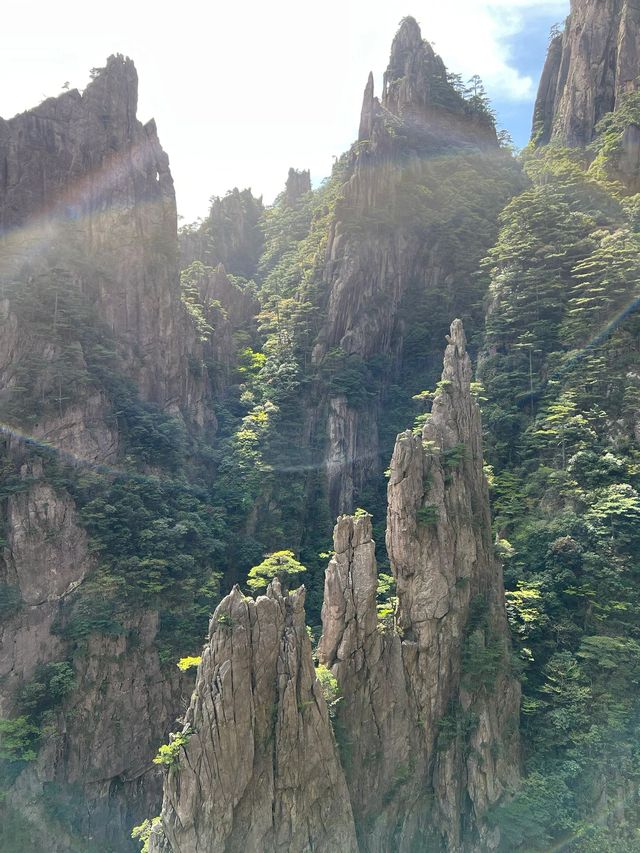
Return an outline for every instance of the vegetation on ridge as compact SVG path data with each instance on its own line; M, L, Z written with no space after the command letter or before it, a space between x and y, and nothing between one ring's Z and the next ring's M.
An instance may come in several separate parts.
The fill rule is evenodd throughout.
M482 377L488 398L484 408L488 455L493 467L493 494L496 536L507 541L505 574L510 618L524 667L522 725L527 773L521 790L493 812L492 819L500 826L503 850L542 850L562 838L567 850L629 850L640 829L640 816L631 789L640 782L638 664L640 648L640 608L637 601L640 509L640 454L637 449L638 375L640 234L637 196L625 197L621 186L607 181L606 159L613 146L597 142L601 153L591 167L583 152L549 147L523 159L531 185L502 212L500 236L485 265L491 276ZM618 120L607 120L601 131L606 135Z

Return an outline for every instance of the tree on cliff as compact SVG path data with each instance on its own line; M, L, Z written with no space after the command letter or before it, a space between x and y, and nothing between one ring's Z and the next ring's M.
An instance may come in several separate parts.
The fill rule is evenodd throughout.
M283 591L287 590L290 581L306 571L306 567L301 564L295 557L292 551L284 550L267 555L263 562L249 570L247 583L251 590L255 592L266 588L273 579L278 578Z

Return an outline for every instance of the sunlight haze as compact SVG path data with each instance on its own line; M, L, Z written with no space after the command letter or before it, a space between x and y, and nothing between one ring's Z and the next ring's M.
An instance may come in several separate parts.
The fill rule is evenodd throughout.
M5 31L11 37L0 58L1 77L7 82L0 97L0 115L7 119L60 92L65 83L83 90L89 80L89 69L102 66L110 53L123 53L134 59L139 75L139 119L156 118L162 145L170 156L180 214L189 222L206 213L210 195L221 195L234 186L251 188L269 203L281 189L289 167L310 168L314 185L329 173L333 157L340 155L356 137L362 94L370 69L376 77L376 94L380 94L391 41L402 16L413 14L450 69L466 77L480 73L502 123L520 146L526 142L537 81L549 27L568 13L568 0L541 3L536 0L461 0L453 5L434 0L376 2L328 0L322 4L236 2L220 4L195 2L167 7L116 0L95 20L86 4L71 0L63 5L38 2L26 6L13 1L5 14ZM523 58L535 46L535 62L528 68ZM516 65L514 47L517 43L519 60Z

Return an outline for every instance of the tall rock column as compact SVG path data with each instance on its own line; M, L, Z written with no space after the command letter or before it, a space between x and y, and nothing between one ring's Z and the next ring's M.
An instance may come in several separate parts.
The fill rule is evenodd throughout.
M332 671L338 682L341 697L336 710L336 728L341 754L362 850L396 850L393 831L399 815L411 807L403 798L402 784L414 762L414 728L411 704L403 666L400 637L393 630L384 630L377 617L376 597L378 576L370 516L339 518L334 531L334 555L327 569L322 613L323 633L318 650L319 660Z
M571 146L586 146L593 140L596 123L607 113L617 108L624 93L636 89L640 67L640 8L634 0L571 0L571 10L563 32L552 39L535 106L533 132L534 140L540 143L555 142Z
M480 412L470 390L471 370L462 323L453 322L442 375L430 418L420 435L409 432L399 435L392 460L388 497L387 546L398 590L395 633L377 625L375 591L376 573L369 519L340 519L335 531L335 555L327 571L320 658L335 674L343 697L337 716L339 740L348 747L344 759L361 849L377 853L390 850L411 851L420 842L428 849L453 851L495 849L500 839L487 825L486 811L517 786L519 774L518 721L520 686L509 670L509 641L501 568L493 553L488 493L483 471Z
M388 494L387 546L397 584L397 625L403 639L403 658L430 752L435 748L432 782L439 824L453 850L457 845L479 841L491 847L495 842L482 820L487 808L517 783L519 768L518 740L519 684L509 671L509 638L501 567L494 554L487 483L484 476L480 410L471 393L472 370L462 323L457 319L452 325L445 354L443 374L433 404L431 415L420 436L408 433L399 436L393 456Z
M264 595L255 600L244 598L237 586L220 604L211 619L209 641L204 650L192 701L187 713L178 763L168 771L160 826L154 832L150 850L177 853L263 853L312 851L356 853L357 847L348 792L338 758L322 688L315 675L304 615L304 587L286 596L275 580Z

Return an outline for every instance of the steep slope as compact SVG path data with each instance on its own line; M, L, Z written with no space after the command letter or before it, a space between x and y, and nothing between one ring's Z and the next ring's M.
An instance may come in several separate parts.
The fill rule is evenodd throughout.
M365 376L371 372L369 399L362 403L329 389L315 420L326 421L326 457L329 503L332 513L352 511L356 500L380 469L380 404L387 395L390 384L436 374L437 354L430 342L445 333L451 315L460 311L470 318L477 295L470 293L468 275L489 245L492 222L510 194L513 178L508 160L497 145L494 123L480 92L465 99L442 62L422 36L415 19L405 18L394 40L381 101L374 97L372 77L365 90L358 143L348 156L344 187L331 227L323 279L328 296L325 319L312 355L319 368L339 355Z
M509 639L500 566L494 556L487 487L484 479L480 414L470 390L471 367L461 322L453 323L442 378L429 419L420 434L400 434L390 468L387 545L397 589L396 632L380 631L376 614L376 570L370 518L340 519L335 532L335 556L327 572L320 660L333 670L344 698L337 710L337 722L362 850L413 850L420 841L430 849L457 850L494 849L500 838L486 823L488 809L517 786L519 770L518 724L519 684L510 672Z
M207 610L215 596L215 584L209 588L215 525L203 490L187 483L192 434L208 441L215 426L202 342L191 312L184 307L178 276L175 199L167 158L160 146L153 121L144 126L136 119L137 77L132 61L114 55L83 92L70 91L0 125L0 382L0 517L2 528L0 567L0 753L2 772L3 845L10 850L7 826L27 820L23 833L34 849L69 850L82 838L119 850L127 849L130 825L159 797L158 781L149 774L153 753L180 707L181 679L165 670L160 661L173 658L171 632L180 646L180 619L191 619L184 607Z
M183 735L174 740L176 757L165 778L165 796L160 824L153 830L150 850L171 853L196 853L208 851L320 851L357 851L351 808L322 690L314 671L310 644L305 625L303 588L291 594L283 593L277 580L255 601L243 597L238 586L220 603L211 620L209 636L198 671L196 689L186 715Z
M0 185L0 227L2 235L2 276L5 283L11 278L46 276L80 292L98 307L103 324L114 333L121 361L144 397L176 412L183 406L195 417L204 390L183 371L189 340L188 326L181 322L179 291L176 286L177 262L175 197L167 157L160 146L153 120L144 126L136 119L137 75L131 60L112 55L104 69L96 69L95 77L82 95L76 89L45 101L36 109L0 123L0 156L4 164ZM4 375L3 387L13 385L11 373Z
M623 851L635 847L640 817L636 755L639 709L635 685L640 621L637 598L639 482L638 477L638 269L640 264L637 177L622 168L629 129L640 126L638 93L630 91L615 100L615 110L598 124L589 151L561 146L562 138L527 155L524 164L532 185L504 209L500 237L486 264L492 279L480 376L486 388L485 420L488 426L488 457L493 467L496 534L502 541L510 613L525 670L523 707L526 712L526 780L518 796L495 813L510 850L542 850L559 843L570 851ZM608 10L600 30L616 32L620 16L632 16L631 4L583 3L574 5L573 14L588 28L589 16ZM576 78L567 102L571 105L598 100L599 82ZM637 64L626 72L635 80L640 69ZM578 110L575 114L575 127L585 116Z
M364 94L359 141L335 164L331 177L317 191L298 193L305 173L298 175L293 195L291 173L286 191L264 215L265 250L258 268L259 330L251 351L243 353L237 394L227 408L237 419L221 461L220 498L236 521L225 563L227 572L242 575L268 550L293 547L309 567L308 604L314 625L319 622L324 567L319 559L336 515L365 505L380 520L385 512L383 473L398 431L416 415L412 396L436 382L442 366L438 342L448 330L452 316L462 316L474 340L481 325L486 279L476 275L479 263L496 237L499 211L520 185L519 169L510 152L500 149L488 100L478 79L466 87L444 67L412 18L406 18L394 40L382 98L375 98L371 77Z
M541 81L534 112L533 137L536 143L546 143L550 141L569 146L586 146L593 140L598 122L608 113L617 109L624 95L637 89L638 74L640 67L640 9L633 0L572 0L570 13L563 32L553 37Z

